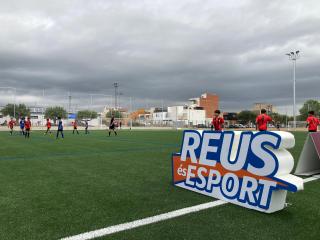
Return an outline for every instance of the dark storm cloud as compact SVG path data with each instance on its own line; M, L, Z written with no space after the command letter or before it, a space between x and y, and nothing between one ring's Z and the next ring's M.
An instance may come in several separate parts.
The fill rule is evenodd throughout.
M280 106L290 105L292 96L292 65L284 54L295 49L301 49L302 55L298 62L297 75L297 95L301 102L307 96L314 97L319 96L319 72L318 67L320 48L320 20L318 12L320 4L316 1L301 2L293 1L198 1L133 1L42 1L12 1L0 4L0 86L17 86L24 97L19 100L42 101L39 94L44 88L48 103L65 103L68 90L78 97L78 105L87 105L89 93L113 94L113 82L119 82L124 104L129 102L128 97L134 97L136 106L180 103L205 91L214 92L221 96L222 107L227 110L250 108L253 102L270 102ZM102 97L97 96L95 102L103 101ZM1 103L9 100L2 98Z

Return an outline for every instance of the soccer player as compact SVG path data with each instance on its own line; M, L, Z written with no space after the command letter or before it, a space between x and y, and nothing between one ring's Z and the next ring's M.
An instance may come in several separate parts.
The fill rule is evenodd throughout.
M88 126L88 122L89 121L85 120L85 134L89 134L88 128L89 124Z
M10 129L10 135L14 134L13 133L13 129L15 124L15 120L14 122L13 118L11 118L8 124L8 128Z
M49 131L50 135L52 133L51 130L51 122L49 118L48 117L46 124L47 129L45 133L45 135L47 135Z
M25 134L25 138L30 138L31 123L30 118L29 116L25 122L25 131L26 129Z
M58 116L58 127L56 137L57 140L59 136L59 133L61 133L62 139L64 138L63 129L63 123L60 116L59 118Z
M25 119L23 118L21 118L19 123L20 125L20 135L25 135L24 129L25 127Z
M307 127L309 132L317 132L318 126L319 124L320 126L320 122L318 118L314 116L314 111L309 111L308 117L306 121L307 123L306 127Z
M73 123L72 121L73 129L73 135L75 132L76 131L78 135L79 133L77 129L77 121L76 119Z
M213 127L215 131L222 131L223 129L224 120L223 117L220 116L221 112L220 110L215 110L213 120L212 118L211 129L213 132Z
M260 131L267 131L268 126L267 126L269 122L273 122L272 118L268 115L267 116L266 111L265 109L261 109L261 114L257 116L256 121L256 129Z
M109 137L111 135L111 131L113 131L115 134L116 137L117 135L115 123L114 114L112 114L112 115L109 126Z

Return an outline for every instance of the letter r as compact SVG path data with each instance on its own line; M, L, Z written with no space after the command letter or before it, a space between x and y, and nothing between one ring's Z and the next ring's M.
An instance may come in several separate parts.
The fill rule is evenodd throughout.
M184 135L183 144L181 154L181 161L186 161L188 155L189 153L190 158L192 163L197 163L197 159L195 151L200 146L200 142L201 142L200 136L197 132L193 131L188 131L184 133ZM193 141L193 143L191 145L190 142L191 138Z

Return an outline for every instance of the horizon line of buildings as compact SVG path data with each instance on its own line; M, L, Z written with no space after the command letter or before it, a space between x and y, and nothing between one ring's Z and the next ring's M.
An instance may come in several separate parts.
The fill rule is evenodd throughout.
M183 105L179 105L163 107L152 107L149 109L144 109L142 108L130 113L127 109L123 108L116 109L108 107L104 107L103 111L98 114L98 118L91 121L91 124L96 125L101 125L104 120L105 122L107 118L106 116L109 111L121 111L122 119L124 125L129 125L129 121L142 125L164 125L180 127L181 126L197 126L201 125L206 126L210 125L215 110L219 109L219 103L220 99L217 94L205 92L198 97L191 98ZM32 123L39 126L45 124L45 107L41 106L30 106L30 116ZM275 112L275 108L272 104L262 103L255 103L252 110L253 111L258 113L263 108L269 112ZM237 122L237 112L222 112L223 116L226 120L226 124L233 124ZM76 113L70 112L68 118L71 121L76 118ZM7 117L0 114L0 124L3 124Z

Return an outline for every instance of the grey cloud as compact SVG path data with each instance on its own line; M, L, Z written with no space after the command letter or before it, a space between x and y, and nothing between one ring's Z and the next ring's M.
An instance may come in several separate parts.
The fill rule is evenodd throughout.
M168 104L180 103L205 91L215 92L221 96L221 106L226 110L237 110L250 108L254 101L270 102L282 106L290 105L292 96L292 66L284 54L294 49L301 49L302 57L298 60L297 77L297 95L300 102L308 96L313 97L319 96L319 74L318 67L320 48L320 21L317 11L320 4L316 1L301 2L291 1L269 1L265 2L253 1L139 1L37 1L13 1L13 4L0 2L0 26L2 30L0 34L0 86L18 86L25 95L34 95L46 89L48 103L65 102L65 93L71 90L78 100L77 105L88 105L87 93L113 94L112 86L115 81L120 83L120 91L124 93L124 104L129 104L128 96L134 97L136 107L154 104L160 105L163 99ZM103 104L103 98L96 97L95 102Z

